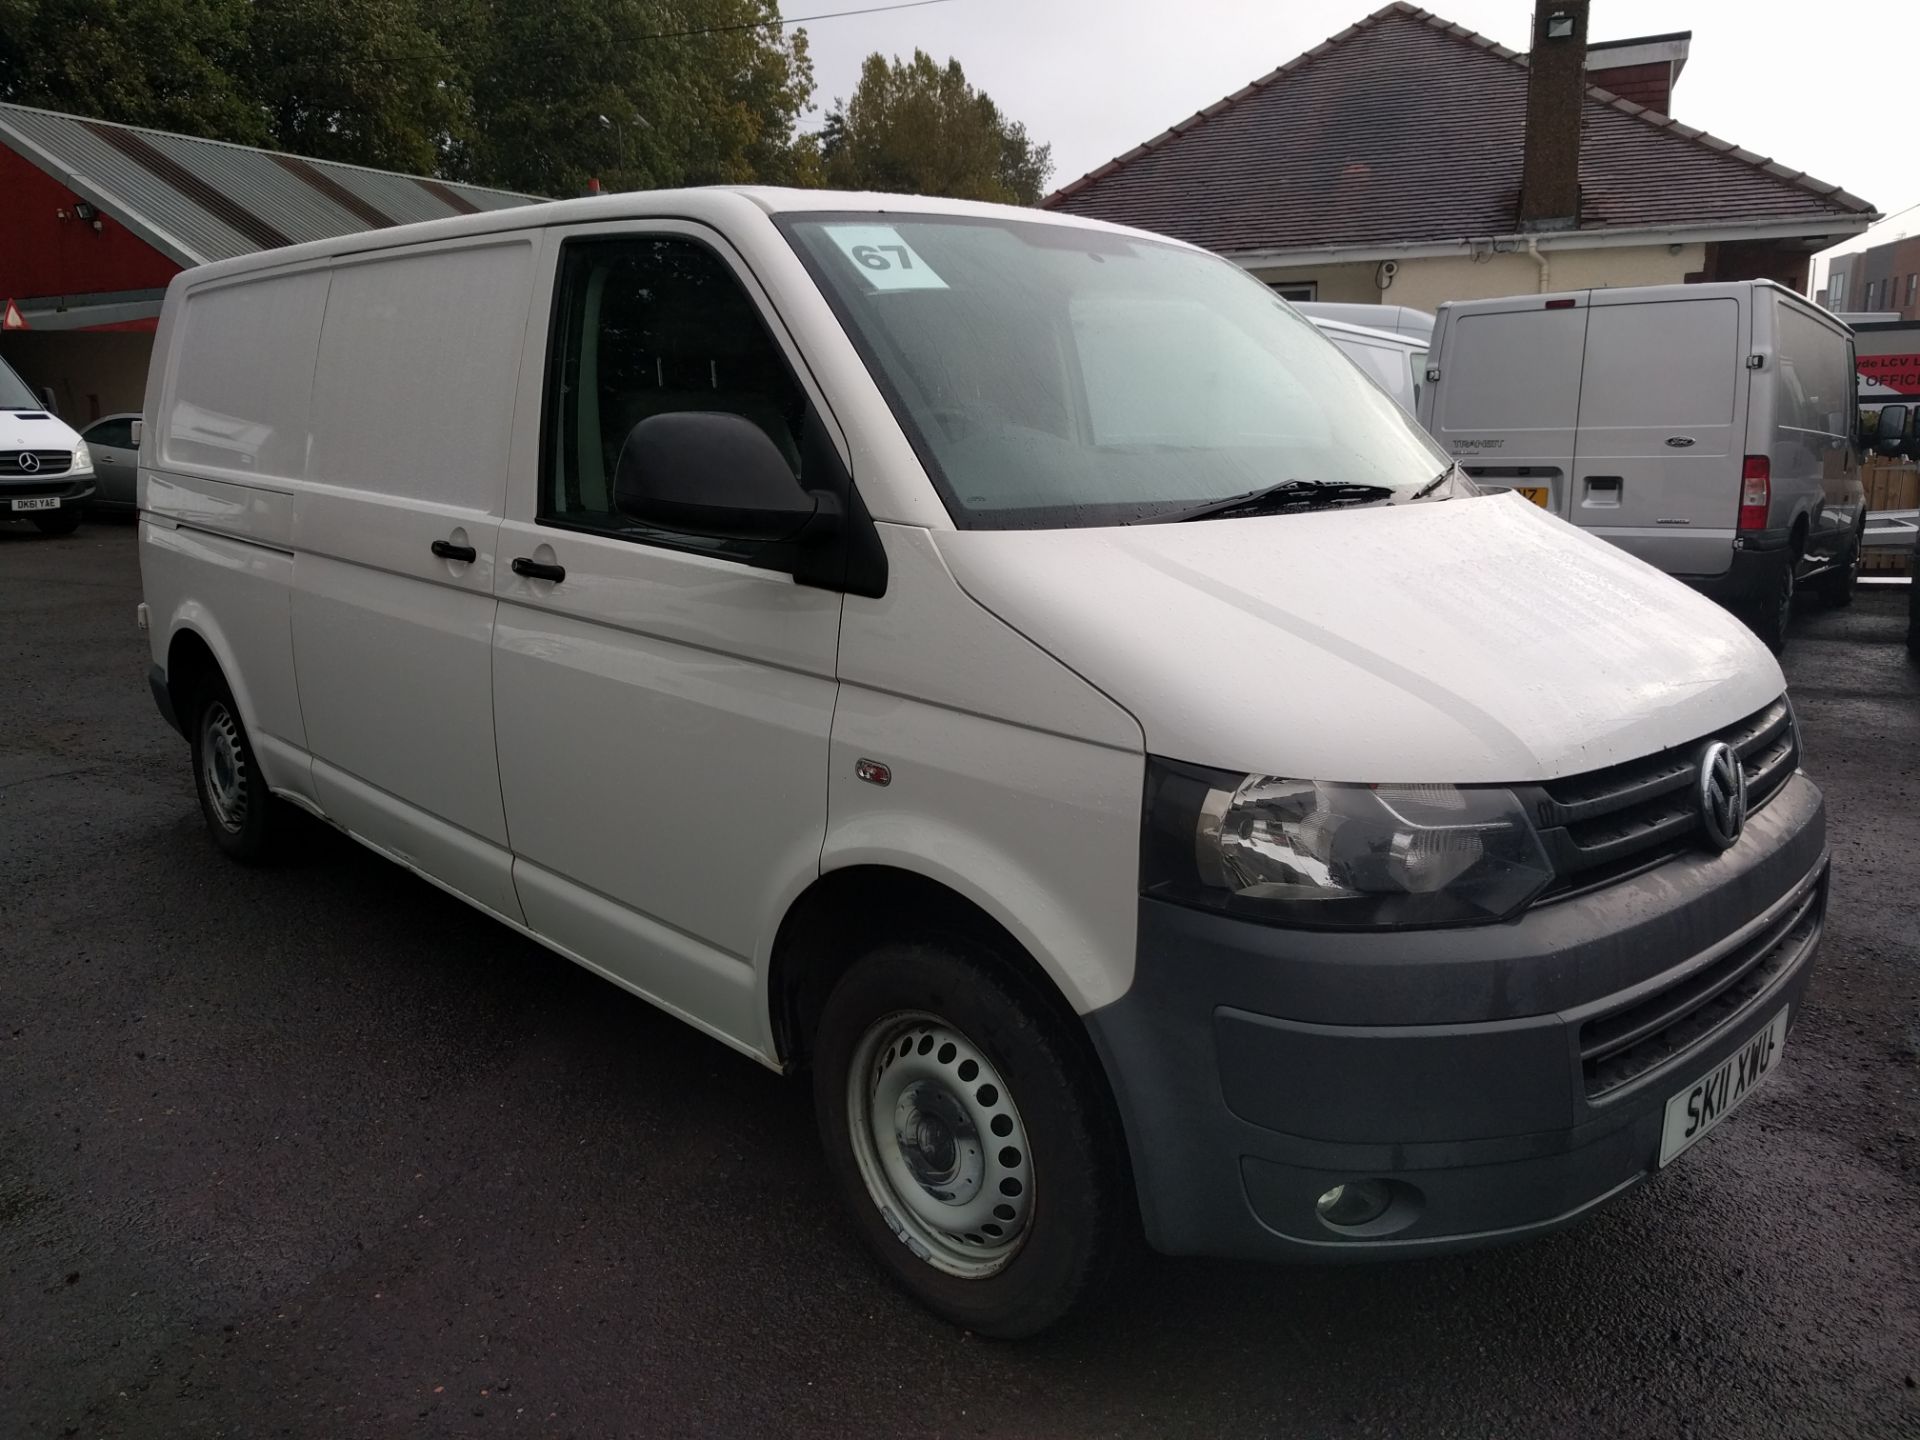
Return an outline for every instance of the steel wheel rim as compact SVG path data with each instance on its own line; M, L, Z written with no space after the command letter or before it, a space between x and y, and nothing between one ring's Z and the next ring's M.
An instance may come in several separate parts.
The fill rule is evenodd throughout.
M1007 1266L1025 1239L1033 1211L1034 1190L1029 1136L1003 1076L979 1048L949 1022L928 1012L896 1012L878 1020L864 1032L848 1070L847 1097L850 1139L862 1180L890 1230L915 1256L944 1273L967 1279L986 1278Z
M201 747L203 789L217 820L225 830L236 833L244 827L247 810L247 770L237 722L225 702L215 701L209 705L202 722Z

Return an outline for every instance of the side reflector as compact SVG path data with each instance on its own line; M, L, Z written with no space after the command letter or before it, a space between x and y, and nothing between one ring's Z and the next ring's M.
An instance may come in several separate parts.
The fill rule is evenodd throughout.
M1748 455L1744 461L1737 528L1742 531L1762 530L1766 527L1770 506L1770 458L1764 455Z
M1575 298L1565 298L1546 301L1544 307L1549 310L1566 309L1574 308L1576 304Z

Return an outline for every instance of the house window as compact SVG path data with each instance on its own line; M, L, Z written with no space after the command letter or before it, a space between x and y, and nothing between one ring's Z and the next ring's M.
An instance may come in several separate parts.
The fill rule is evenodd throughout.
M1917 288L1920 288L1920 273L1910 273L1907 277L1907 285L1904 305L1910 309L1915 303Z
M1847 272L1842 269L1836 269L1829 274L1829 287L1828 308L1838 311L1844 308L1846 296Z
M1317 300L1317 281L1303 281L1269 282L1269 288L1282 298L1289 301L1305 301L1309 302Z

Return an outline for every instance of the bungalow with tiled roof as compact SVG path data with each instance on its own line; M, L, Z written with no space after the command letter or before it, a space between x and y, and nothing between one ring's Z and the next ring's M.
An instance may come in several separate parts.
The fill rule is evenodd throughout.
M1218 251L1295 299L1401 304L1429 311L1445 300L1604 286L1767 277L1804 292L1811 254L1863 230L1878 217L1870 204L1840 189L1679 122L1665 112L1691 37L1677 33L1588 46L1586 0L1539 0L1530 55L1521 55L1409 3L1390 4L1234 94L1052 194L1045 206L1162 232Z

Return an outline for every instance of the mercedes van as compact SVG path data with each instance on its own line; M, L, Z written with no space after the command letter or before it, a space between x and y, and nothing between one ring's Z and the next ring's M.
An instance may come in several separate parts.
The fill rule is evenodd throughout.
M1734 608L1776 650L1784 643L1796 589L1809 586L1834 606L1852 602L1867 519L1859 470L1854 348L1847 324L1771 280L1608 289L1442 304L1419 415L1439 444L1485 488L1508 488Z
M1676 1162L1785 1061L1827 905L1828 843L1778 666L1742 624L1655 569L1514 495L1480 493L1380 389L1255 279L1199 249L1110 225L1001 207L908 197L723 189L595 197L342 237L185 271L168 287L140 436L140 550L156 703L182 734L211 839L241 862L267 855L294 808L319 817L489 915L775 1070L808 1073L833 1183L880 1264L939 1315L993 1336L1033 1333L1097 1291L1139 1235L1167 1254L1329 1261L1419 1256L1538 1234L1575 1220Z
M88 445L58 417L4 361L0 359L0 519L28 520L45 535L67 535L77 528L95 491L95 471Z

